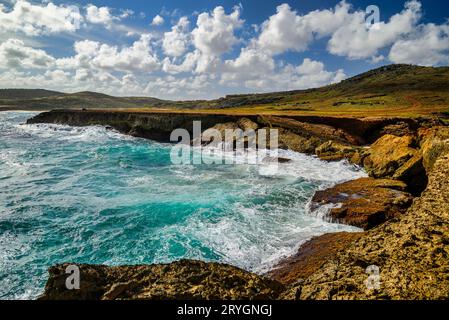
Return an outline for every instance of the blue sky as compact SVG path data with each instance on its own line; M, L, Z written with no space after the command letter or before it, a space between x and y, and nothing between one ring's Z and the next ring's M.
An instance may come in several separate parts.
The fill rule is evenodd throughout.
M402 63L436 66L449 65L449 5L447 1L426 0L398 1L332 0L266 1L245 0L239 1L161 1L60 1L0 0L0 87L41 87L69 92L88 90L117 95L141 95L172 99L209 99L232 93L261 92L309 88L329 84L385 64ZM374 25L365 25L365 9L370 5L376 5L380 12L380 21Z

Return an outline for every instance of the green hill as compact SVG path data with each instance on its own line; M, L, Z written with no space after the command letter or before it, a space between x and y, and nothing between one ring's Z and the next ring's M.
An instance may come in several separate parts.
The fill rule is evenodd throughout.
M116 97L94 92L83 92L68 94L45 90L9 89L0 90L0 106L4 109L19 109L38 110L64 108L129 109L149 109L204 110L234 112L252 112L310 114L346 114L362 115L393 114L414 115L434 113L443 113L449 111L449 67L423 67L408 65L389 65L369 71L335 84L313 89L257 94L229 95L220 99L205 101L171 101L148 97Z

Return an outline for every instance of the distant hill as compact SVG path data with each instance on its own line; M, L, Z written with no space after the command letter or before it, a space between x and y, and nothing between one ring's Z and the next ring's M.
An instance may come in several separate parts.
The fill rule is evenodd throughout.
M42 89L0 89L0 99L32 99L37 98L48 97L60 95L64 94L60 92L46 90Z
M398 112L403 113L425 113L449 111L449 67L422 67L410 65L389 65L369 71L335 84L313 89L257 94L230 95L216 100L182 101L171 101L148 97L115 97L104 94L92 92L82 92L70 94L38 89L34 90L22 89L0 89L0 109L23 109L36 110L66 108L148 108L191 109L235 110L257 112L324 114L360 114Z

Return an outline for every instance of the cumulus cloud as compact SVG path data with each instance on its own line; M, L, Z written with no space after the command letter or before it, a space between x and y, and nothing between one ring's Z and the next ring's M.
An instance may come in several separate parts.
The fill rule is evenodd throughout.
M95 24L99 24L110 25L112 24L114 20L118 20L119 18L112 15L110 11L110 8L106 7L98 7L94 5L90 4L86 7L86 18L88 22Z
M148 34L144 34L129 47L122 48L89 40L79 41L75 43L74 48L76 53L73 57L58 59L57 63L60 68L74 69L83 68L87 70L94 69L100 69L110 71L137 72L149 72L157 70L160 64L157 57L153 51L151 41L152 37Z
M250 50L245 50L235 61L226 61L226 70L223 74L221 80L222 84L238 87L242 86L248 88L261 92L283 90L289 90L310 88L339 82L347 77L341 69L334 72L325 70L325 65L321 62L312 60L308 58L304 59L302 64L296 66L291 64L284 66L276 65L273 59L267 56L260 56L260 51ZM255 68L251 68L254 63Z
M244 21L241 16L241 7L236 6L228 13L221 5L211 11L198 13L196 24L191 28L188 17L182 17L164 32L151 35L140 29L125 25L121 21L133 14L130 10L124 10L86 5L82 18L76 8L52 3L38 4L20 0L10 4L9 9L0 5L0 69L0 86L11 86L32 87L37 84L58 90L93 90L113 94L152 95L170 99L210 98L233 92L261 92L310 88L340 81L346 77L343 70L331 69L320 61L307 58L292 62L296 55L289 56L287 64L280 55L286 52L305 52L314 45L322 46L330 54L352 59L371 61L389 60L396 63L411 63L425 65L435 65L449 63L449 23L438 24L420 23L422 12L420 1L412 0L406 3L402 11L370 28L365 25L365 11L354 10L348 2L342 1L332 8L322 9L300 14L287 4L282 4L273 9L273 15L260 25L244 28ZM79 27L72 18L77 14L84 32L96 31L95 36L116 32L127 34L130 38L117 37L114 43L90 40L88 36L74 41L73 52L66 53L66 58L55 57L39 48L51 36L61 32L75 32ZM152 25L161 25L167 22L159 15L153 18ZM180 16L179 12L161 12L164 16L173 19ZM13 32L17 33L16 39L10 39ZM236 46L240 52L235 53Z
M162 44L163 50L166 55L174 57L178 57L182 55L187 51L187 47L190 40L190 36L188 32L189 21L186 17L182 17L175 26L173 26L170 32L165 32L164 35Z
M330 53L341 56L345 56L351 59L376 58L379 50L392 44L403 36L413 31L417 22L421 16L421 4L417 1L410 1L405 4L405 8L401 13L393 15L387 23L383 22L377 23L374 27L368 28L365 25L365 12L356 12L352 14L349 19L334 32L329 42L328 47Z
M10 68L14 69L25 68L37 69L48 68L54 63L55 59L42 50L33 48L26 46L22 40L14 39L9 39L5 42L0 44L0 68Z
M83 19L77 6L56 5L50 2L45 5L33 4L27 1L18 0L10 11L6 11L5 6L0 6L0 33L5 32L19 32L29 36L35 36L45 34L52 34L64 32L74 32L80 28L80 23Z
M195 47L207 56L213 56L217 57L230 50L238 41L237 37L235 36L234 31L242 26L244 21L240 19L240 11L239 7L235 7L233 12L227 16L223 7L219 6L214 9L212 13L205 12L198 15L197 26L192 32L193 40Z
M159 15L156 15L153 19L151 25L155 26L159 26L163 24L164 24L165 21L163 17Z
M449 63L449 24L448 23L442 25L428 24L422 26L406 39L399 39L392 47L389 54L389 59L396 63L405 63L429 66Z
M257 47L272 54L278 54L289 50L296 51L303 51L307 49L309 45L313 40L315 36L323 36L328 35L345 22L349 16L349 5L343 1L336 6L333 10L319 10L313 11L302 17L287 4L283 4L277 7L277 13L263 23L261 33L256 42Z

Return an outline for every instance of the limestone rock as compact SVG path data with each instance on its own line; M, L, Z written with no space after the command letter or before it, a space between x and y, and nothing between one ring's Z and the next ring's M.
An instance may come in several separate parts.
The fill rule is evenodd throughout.
M237 121L237 124L243 131L256 130L259 128L259 125L251 120L247 118L242 118Z
M420 129L418 133L421 143L421 149L423 156L423 165L428 174L431 172L435 162L438 157L444 153L449 151L449 127L435 127L430 129L426 128Z
M343 183L322 191L317 191L313 197L311 208L313 212L321 206L326 205L331 207L329 214L331 220L350 225L356 226L366 230L371 229L383 223L404 213L411 204L413 199L411 195L403 191L406 187L405 183L394 180L365 178L355 180Z
M364 165L366 170L372 177L379 178L393 177L396 171L409 160L418 154L418 150L414 149L413 146L415 142L415 138L412 136L406 136L400 137L388 134L383 136L371 145L368 156L364 160Z
M289 288L283 296L287 299L385 299L392 300L403 299L407 300L424 299L449 299L449 154L444 152L436 159L430 172L428 185L422 196L416 199L406 213L376 228L365 233L347 248L321 266L317 271L300 283ZM365 272L369 266L375 266L379 269L378 287L370 287L366 286L369 275Z
M107 300L111 299L166 300L178 299L189 300L207 299L242 300L276 299L285 288L278 282L243 270L232 266L216 263L208 263L197 261L183 260L169 264L111 267L96 265L79 265L80 271L80 290L68 290L65 286L67 275L65 271L67 265L57 265L49 269L49 277L41 300Z
M337 253L339 251L345 248L362 235L362 233L355 233L342 232L338 233L331 233L316 237L303 244L295 255L282 261L271 271L267 273L267 276L284 284L288 285L294 283L311 275L321 267L326 262L334 257Z
M348 145L344 145L333 141L328 141L316 148L315 152L318 157L323 160L328 161L337 161L345 159L351 159L357 151L357 148Z

